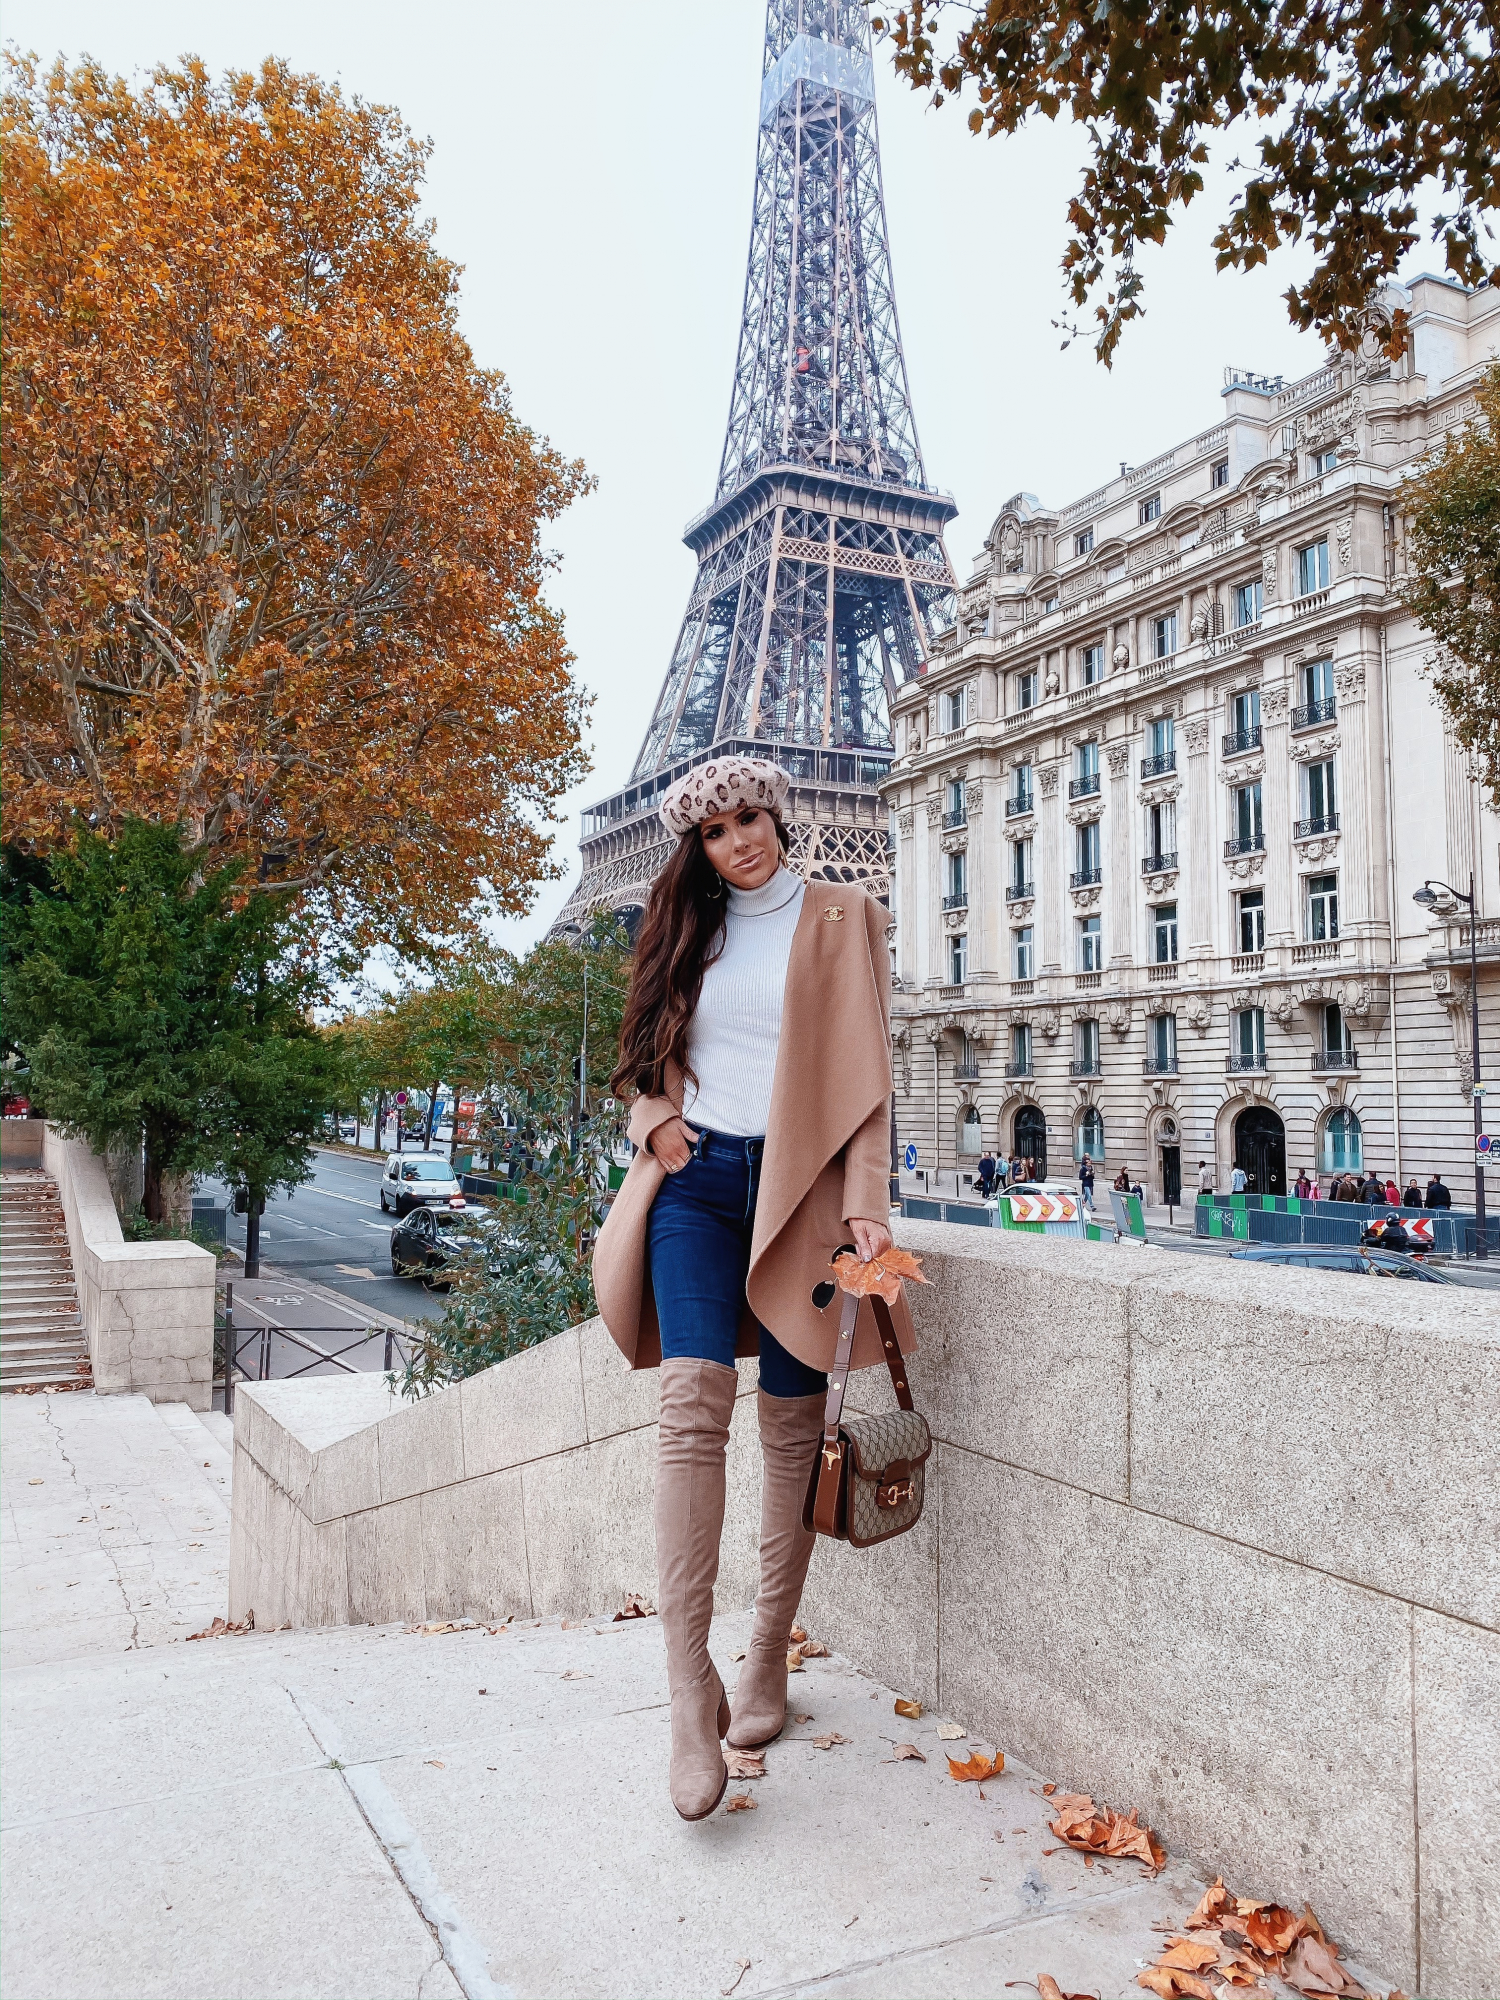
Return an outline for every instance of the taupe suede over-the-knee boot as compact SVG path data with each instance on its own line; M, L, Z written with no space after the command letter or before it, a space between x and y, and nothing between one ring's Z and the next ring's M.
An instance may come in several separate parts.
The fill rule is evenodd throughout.
M760 1571L752 1635L733 1703L733 1717L728 1740L736 1748L755 1748L776 1738L784 1727L787 1693L787 1648L816 1536L802 1526L803 1504L824 1419L825 1396L778 1398L759 1391L758 1404L763 1463Z
M721 1680L708 1653L708 1642L725 1504L725 1456L737 1385L736 1369L697 1359L668 1359L660 1368L660 1408L655 1510L659 1610L667 1649L672 1737L669 1788L673 1804L684 1819L697 1820L713 1813L725 1789L728 1774L720 1744L730 1718Z

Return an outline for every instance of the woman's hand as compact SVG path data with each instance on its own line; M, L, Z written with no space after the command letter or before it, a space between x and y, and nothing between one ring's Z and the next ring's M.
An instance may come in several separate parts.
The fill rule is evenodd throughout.
M684 1167L695 1150L699 1134L680 1117L665 1121L651 1132L648 1139L649 1148L669 1173L677 1173Z
M884 1222L864 1218L848 1218L848 1227L855 1240L860 1260L867 1263L885 1254L892 1246L891 1232Z

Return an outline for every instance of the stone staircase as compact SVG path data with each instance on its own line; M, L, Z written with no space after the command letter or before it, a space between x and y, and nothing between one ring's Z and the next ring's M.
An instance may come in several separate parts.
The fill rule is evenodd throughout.
M0 1173L0 1390L32 1389L49 1385L86 1383L89 1379L86 1344L63 1212L56 1183L38 1170Z

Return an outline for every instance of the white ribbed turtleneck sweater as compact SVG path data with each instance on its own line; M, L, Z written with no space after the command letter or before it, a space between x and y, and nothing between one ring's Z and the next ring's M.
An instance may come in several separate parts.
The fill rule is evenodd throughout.
M689 1062L699 1082L686 1088L683 1115L691 1126L733 1136L758 1137L766 1134L790 949L806 891L802 880L783 867L759 889L744 892L728 886L724 949L706 970L688 1041Z

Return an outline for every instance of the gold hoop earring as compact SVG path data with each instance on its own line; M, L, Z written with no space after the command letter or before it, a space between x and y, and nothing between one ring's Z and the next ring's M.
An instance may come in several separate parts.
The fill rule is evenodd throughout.
M705 899L717 901L724 899L726 891L723 878L716 875L717 888L710 888L705 891Z

